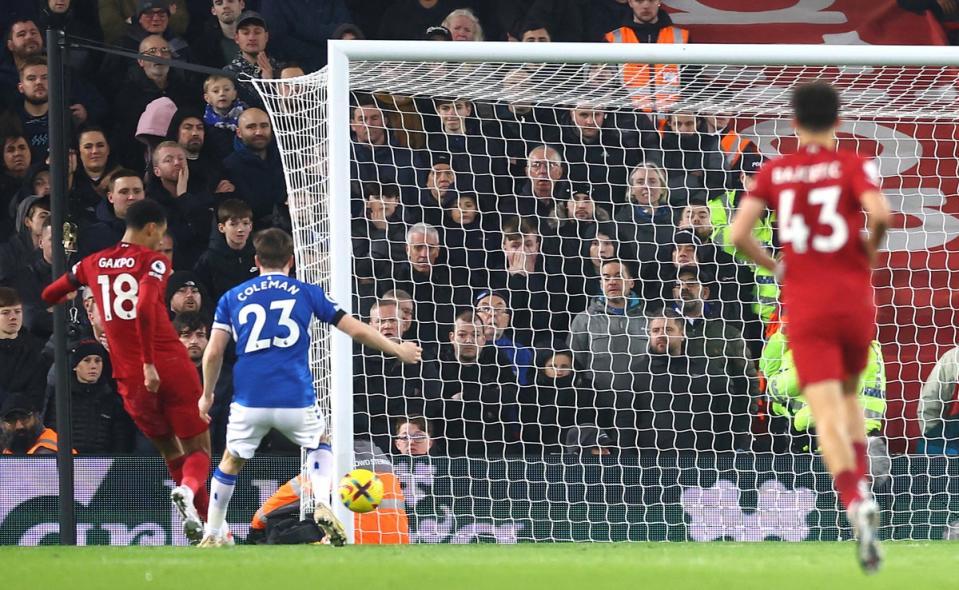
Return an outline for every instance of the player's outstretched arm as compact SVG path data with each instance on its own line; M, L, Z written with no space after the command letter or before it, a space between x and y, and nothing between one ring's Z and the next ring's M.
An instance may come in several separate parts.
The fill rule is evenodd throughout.
M67 272L45 288L42 292L41 296L44 302L49 305L53 305L61 303L81 286L79 282L72 272Z
M861 204L867 215L867 234L864 238L864 244L870 261L874 263L880 246L888 228L891 216L891 212L887 201L879 190L870 190L863 193L860 197Z
M764 201L746 196L742 201L733 219L730 232L733 245L746 257L750 260L772 272L777 272L777 263L760 244L753 235L753 228L765 211L766 205Z
M413 342L404 342L398 343L388 339L370 326L349 315L345 315L335 326L358 342L399 358L403 363L418 363L421 359L422 350L420 346Z
M209 341L202 360L203 382L203 393L198 401L199 416L208 423L211 419L209 413L214 401L214 391L221 372L224 355L231 336L225 329L213 327Z

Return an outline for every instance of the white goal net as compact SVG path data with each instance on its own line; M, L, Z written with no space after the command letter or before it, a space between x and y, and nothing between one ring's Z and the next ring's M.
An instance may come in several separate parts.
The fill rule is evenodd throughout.
M788 97L798 83L824 79L838 87L844 104L839 146L876 157L885 194L898 214L875 274L880 324L860 394L867 413L874 491L885 509L883 535L893 538L942 538L959 514L956 465L942 457L911 456L922 429L937 427L932 405L920 421L919 394L931 365L955 342L955 239L959 237L956 114L959 104L952 67L876 65L737 65L732 52L727 64L544 63L349 60L349 102L330 124L329 70L292 80L255 81L272 117L286 172L299 278L330 288L336 299L390 338L416 340L424 347L424 363L409 367L362 347L331 357L329 333L316 328L313 361L322 406L333 409L334 440L390 455L413 542L590 540L835 539L850 535L816 450L815 425L798 390L775 279L745 262L729 241L728 225L751 176L766 158L795 150ZM755 237L775 253L775 219L767 217L756 226ZM337 181L336 157L349 159L350 182ZM357 538L378 524L357 519Z

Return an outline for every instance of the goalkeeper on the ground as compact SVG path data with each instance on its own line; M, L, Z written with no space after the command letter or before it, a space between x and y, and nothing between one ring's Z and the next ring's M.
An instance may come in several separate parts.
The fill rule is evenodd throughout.
M765 391L769 400L771 414L781 416L790 420L794 433L801 435L801 440L806 440L805 435L813 435L814 421L809 407L802 395L795 366L787 337L787 323L783 318L780 329L768 338L759 362L760 369L765 379ZM868 437L878 437L881 433L886 406L886 379L880 344L875 339L870 346L867 366L860 376L859 393L860 402L864 409L866 433Z

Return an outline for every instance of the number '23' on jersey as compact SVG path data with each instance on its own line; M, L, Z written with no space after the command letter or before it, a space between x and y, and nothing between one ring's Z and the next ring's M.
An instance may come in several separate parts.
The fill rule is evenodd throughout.
M862 239L865 222L860 196L869 191L879 190L878 173L874 163L853 152L828 150L820 146L803 146L796 152L768 162L757 175L750 196L763 200L776 211L779 241L784 251L786 273L784 293L788 303L856 296L871 288L871 269ZM842 303L832 300L831 305Z
M234 401L247 407L296 408L314 405L315 396L309 362L310 335L309 328L313 317L334 326L345 314L320 288L280 274L266 274L236 286L223 295L218 303L213 328L230 332L236 342L237 360L234 369Z

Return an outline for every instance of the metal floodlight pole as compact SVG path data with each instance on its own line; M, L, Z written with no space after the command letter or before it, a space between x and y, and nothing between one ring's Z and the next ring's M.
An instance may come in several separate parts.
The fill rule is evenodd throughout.
M60 277L66 270L66 258L63 240L69 168L68 158L69 124L69 113L66 103L64 56L65 50L65 36L62 30L50 29L45 33L48 52L49 100L49 156L51 183L52 246L53 250L52 271L54 277ZM69 360L67 346L67 320L65 303L54 306L55 392L56 424L58 435L58 447L57 458L59 502L59 537L61 545L76 545L76 520L74 496L74 476L70 388L69 383Z

